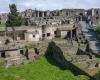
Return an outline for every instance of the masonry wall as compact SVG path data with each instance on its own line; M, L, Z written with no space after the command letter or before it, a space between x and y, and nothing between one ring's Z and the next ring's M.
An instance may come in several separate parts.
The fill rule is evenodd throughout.
M72 25L45 25L44 29L41 28L43 27L39 27L35 28L37 27L30 29L28 29L26 34L25 32L25 40L28 41L37 41L45 39L46 40L50 40L56 37L57 35L57 34L59 34L59 36L63 38L65 38L67 36L67 32L69 31L62 31L64 30L60 31L58 32L60 33L58 33L57 33L57 29L60 28L65 28L74 26ZM37 34L33 34L35 33L34 32L38 32ZM30 33L31 32L33 32L34 33ZM35 35L35 37L32 36ZM29 33L28 33L28 32L29 32Z
M40 38L38 37L40 37L39 34L27 34L27 40L30 41L39 41Z
M67 36L68 31L60 31L61 33L61 38L66 38Z
M32 29L28 29L27 32L29 32L29 33L25 33L25 39L26 41L39 41L39 40L42 40L42 28L40 27L39 28L32 28ZM34 32L37 32L37 33L34 33ZM33 33L32 32L33 32Z

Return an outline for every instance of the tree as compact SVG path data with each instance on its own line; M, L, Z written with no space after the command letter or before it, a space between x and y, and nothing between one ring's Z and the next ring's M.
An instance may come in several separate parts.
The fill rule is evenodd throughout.
M8 19L6 23L6 26L9 27L20 26L21 24L21 17L19 16L18 15L17 9L15 4L11 4L13 5L9 5L10 11L10 13L8 15Z
M28 22L25 18L25 26L28 26Z
M15 36L16 32L15 34L15 28L13 27L18 26L22 25L21 24L21 17L17 15L19 14L17 11L16 5L15 4L11 4L10 6L9 4L10 12L8 15L8 19L6 23L6 27L12 27L13 33L13 39L17 38Z

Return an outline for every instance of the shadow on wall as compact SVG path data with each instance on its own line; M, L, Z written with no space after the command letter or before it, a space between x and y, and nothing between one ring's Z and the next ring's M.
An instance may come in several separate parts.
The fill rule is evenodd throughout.
M51 63L53 65L58 67L62 70L66 70L67 69L71 71L75 76L80 75L85 75L91 78L92 80L92 77L87 73L82 70L70 62L65 59L62 51L54 42L50 42L48 46L47 50L45 54L46 58L50 64Z
M51 42L49 44L46 52L45 54L46 58L48 60L48 62L50 62L52 65L54 65L60 68L60 69L65 70L65 69L68 69L65 67L65 64L63 64L63 62L61 60L63 60L64 59L61 54L63 54L63 52L60 49L59 47L56 46L56 44L54 42ZM58 58L58 60L56 59L55 58ZM56 49L55 48L56 47ZM54 58L54 57L56 57ZM56 52L57 51L57 52ZM56 55L57 55L57 56ZM59 61L58 61L59 60Z

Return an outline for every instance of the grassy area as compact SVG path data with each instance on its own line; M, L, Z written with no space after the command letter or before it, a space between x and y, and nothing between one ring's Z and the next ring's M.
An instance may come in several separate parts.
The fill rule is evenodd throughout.
M100 58L96 58L97 61L100 61Z
M0 80L89 80L87 76L82 75L78 76L74 76L73 73L68 70L62 70L55 66L49 63L48 62L45 57L41 57L40 59L35 61L35 62L28 64L22 65L18 65L14 67L12 67L8 69L6 69L2 67L0 67Z
M0 29L5 29L6 25L5 27L5 24L0 24Z
M0 27L5 27L5 24L0 24Z

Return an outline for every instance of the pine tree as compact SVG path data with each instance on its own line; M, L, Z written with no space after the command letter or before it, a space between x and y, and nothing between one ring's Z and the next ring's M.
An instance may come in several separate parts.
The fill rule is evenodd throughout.
M21 17L17 15L19 14L17 11L16 5L14 4L11 5L9 5L10 11L10 13L8 15L8 19L6 23L6 28L8 27L12 27L13 33L13 39L16 40L16 32L14 27L16 26L20 26L21 24ZM7 30L8 29L6 29L6 30Z
M11 4L13 5L9 5L10 11L10 13L8 15L8 19L6 23L6 26L9 27L20 26L21 24L21 17L19 16L18 15L17 9L15 4Z

